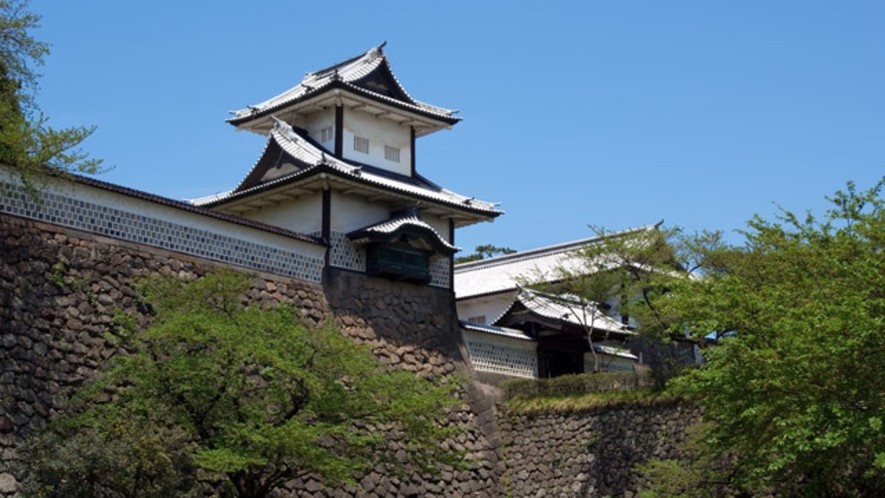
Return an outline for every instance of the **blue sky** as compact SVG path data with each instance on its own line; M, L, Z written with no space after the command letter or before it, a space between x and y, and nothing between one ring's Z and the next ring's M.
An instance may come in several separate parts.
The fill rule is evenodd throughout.
M418 172L457 193L502 203L503 217L458 231L456 243L467 251L484 242L523 250L591 236L590 224L616 230L664 221L668 226L733 231L756 213L769 217L780 206L799 212L825 210L825 197L852 180L862 187L872 186L885 172L885 2L748 1L736 2L684 1L535 2L431 1L412 2L192 1L113 2L32 0L31 9L44 17L37 37L53 45L44 67L38 101L54 125L91 124L98 128L83 148L115 168L100 179L182 200L229 190L247 173L261 152L266 139L225 124L229 112L269 98L297 84L306 73L359 54L384 41L395 74L414 98L460 111L461 124L417 141Z

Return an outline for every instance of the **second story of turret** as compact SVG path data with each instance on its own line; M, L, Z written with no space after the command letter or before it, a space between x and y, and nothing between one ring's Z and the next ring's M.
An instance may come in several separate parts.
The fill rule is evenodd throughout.
M228 122L240 129L268 135L277 119L304 130L331 155L354 162L368 165L405 176L416 176L415 145L416 138L450 127L460 121L453 111L414 100L405 90L394 75L382 44L358 56L326 68L307 74L298 85L270 99L236 112Z

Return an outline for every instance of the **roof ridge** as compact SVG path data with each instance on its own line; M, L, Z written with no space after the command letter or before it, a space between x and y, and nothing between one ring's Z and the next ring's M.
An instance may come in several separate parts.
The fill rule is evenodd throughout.
M656 223L635 228L630 228L623 230L595 236L527 250L480 260L463 263L455 266L455 272L459 272L459 270L468 271L488 267L492 267L516 261L530 260L558 253L565 253L571 248L577 249L582 246L609 238L623 236L632 233L636 233L653 229L657 229L664 221L662 220Z
M307 72L306 76L318 77L329 73L353 63L370 55L373 55L373 59L379 55L386 58L386 56L383 52L383 48L387 43L386 41L381 44L363 52L358 55L332 65L313 71Z
M445 123L448 127L462 120L454 116L455 111L416 100L405 89L394 73L388 57L383 51L385 42L359 55L312 72L307 72L300 82L279 94L239 110L229 111L234 115L225 121L239 128L244 126L251 131L257 131L248 127L247 124L256 120L264 120L268 115L310 99L336 88L342 88L355 93L362 97L377 101L382 104L396 107L406 112L417 113L437 123ZM356 84L365 78L379 70L385 71L397 88L395 98L378 91ZM436 126L433 131L440 129L446 126Z

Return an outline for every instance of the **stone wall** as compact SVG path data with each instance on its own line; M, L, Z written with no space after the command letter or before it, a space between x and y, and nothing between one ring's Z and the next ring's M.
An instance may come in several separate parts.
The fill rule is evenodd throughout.
M115 324L114 314L121 311L138 317L142 326L147 320L136 300L135 279L154 273L175 274L183 278L194 278L213 268L213 264L175 253L0 214L0 368L0 495L14 491L15 483L10 464L15 459L15 448L34 430L44 426L51 417L63 412L70 396L86 383L109 358L122 351L104 336ZM249 298L256 301L293 303L300 307L303 319L309 326L324 320L329 311L319 284L263 275L255 279Z
M322 285L258 272L248 298L261 303L287 302L298 306L306 325L316 325L333 316L346 336L371 347L381 362L425 376L458 375L467 380L461 395L465 403L449 415L450 423L463 425L466 429L456 440L445 442L466 453L472 462L467 470L442 469L437 476L392 477L379 468L359 478L359 486L326 490L316 478L291 481L282 495L305 497L360 496L370 498L390 496L482 497L513 496L631 496L639 479L632 471L633 464L646 458L672 456L682 438L682 421L697 415L684 405L626 408L566 415L512 415L496 412L494 389L475 381L460 336L452 293L445 289L391 282L344 270L326 269ZM39 222L0 214L0 496L11 496L16 489L15 450L24 437L64 410L70 396L91 379L109 358L122 352L104 334L115 326L114 316L119 310L139 317L141 326L148 322L136 300L135 279L154 273L175 274L182 278L196 278L219 265L199 258Z
M154 273L175 274L187 280L208 272L218 264L182 254L0 214L0 404L0 496L14 492L16 484L13 468L15 449L27 435L64 410L69 397L92 378L106 360L121 351L104 334L115 326L114 315L120 311L140 317L141 326L148 321L137 305L135 279ZM315 325L334 315L343 333L359 342L369 345L383 363L428 377L459 373L469 380L470 374L460 347L452 295L444 289L398 284L345 271L330 270L321 285L259 272L247 297L254 302L296 304L306 325ZM361 479L361 496L498 496L501 469L494 422L494 405L477 384L467 382L463 391L464 406L449 415L450 423L465 425L466 431L451 443L477 462L464 471L445 470L432 478L396 479L375 471ZM289 496L324 496L357 495L357 489L326 490L314 479L289 483Z
M567 413L501 414L499 422L507 467L503 478L510 496L515 497L634 497L643 483L642 476L635 471L635 466L651 459L679 459L682 445L686 439L686 428L700 416L700 410L696 406L678 401L666 401L647 406L633 404Z

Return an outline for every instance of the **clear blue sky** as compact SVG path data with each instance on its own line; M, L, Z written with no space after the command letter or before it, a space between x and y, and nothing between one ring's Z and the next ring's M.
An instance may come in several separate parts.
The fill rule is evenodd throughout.
M232 189L260 155L265 139L226 124L227 113L261 101L297 84L305 73L350 58L386 40L385 52L404 87L418 100L459 110L464 120L453 128L418 140L418 172L451 190L500 204L506 214L494 221L458 231L456 243L468 252L477 244L490 243L522 250L590 236L589 223L614 230L664 221L690 230L741 228L754 213L771 216L777 204L798 212L824 210L824 198L851 180L866 188L885 174L885 2L751 1L607 1L542 2L424 1L417 2L191 1L111 2L32 0L31 9L44 17L37 37L51 43L38 100L55 125L92 124L99 127L84 149L116 168L101 179L177 199L192 198Z

